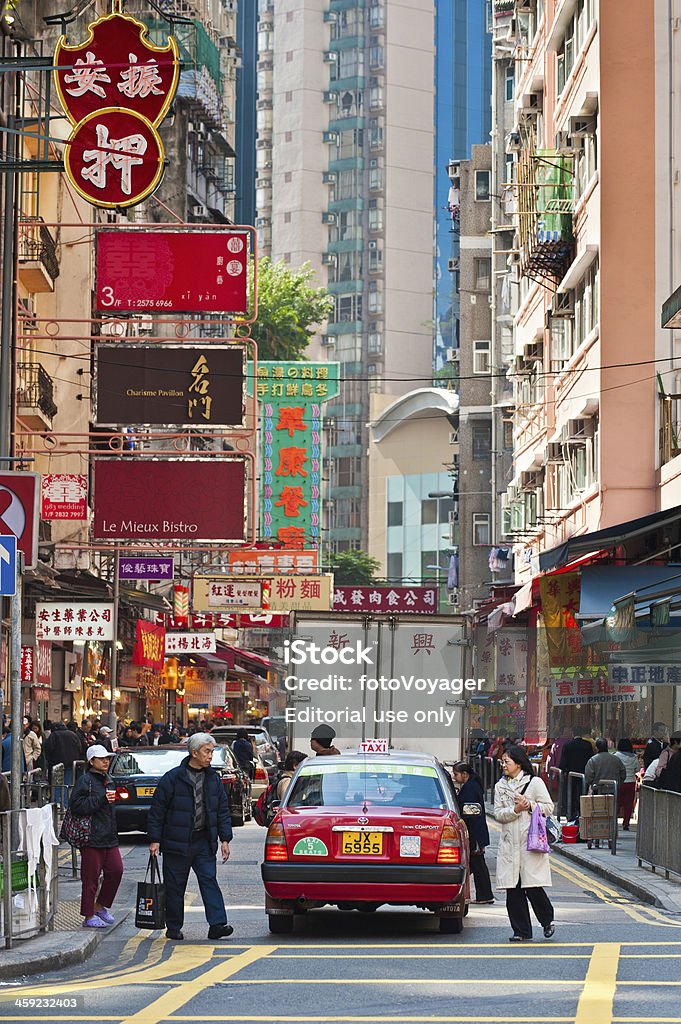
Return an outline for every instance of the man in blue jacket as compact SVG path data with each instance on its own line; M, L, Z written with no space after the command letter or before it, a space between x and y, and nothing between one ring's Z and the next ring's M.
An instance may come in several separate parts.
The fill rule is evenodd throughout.
M232 832L228 800L219 775L210 767L215 744L213 737L205 733L197 733L191 736L188 744L189 754L178 767L167 772L157 785L148 816L149 849L152 856L162 853L166 896L166 937L175 940L183 940L184 899L190 868L197 877L209 927L208 939L222 939L232 934L233 928L228 924L223 896L217 881L216 868L217 843L220 839L223 864L229 857Z

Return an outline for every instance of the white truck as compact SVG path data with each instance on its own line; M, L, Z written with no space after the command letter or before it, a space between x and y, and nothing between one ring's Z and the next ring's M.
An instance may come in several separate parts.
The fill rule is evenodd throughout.
M483 686L481 681L467 677L468 643L463 616L373 615L334 613L296 613L291 634L279 653L287 668L285 683L289 749L309 751L311 734L316 725L327 724L336 731L335 747L355 750L360 739L387 738L392 748L427 752L448 763L461 758L464 752L465 707Z

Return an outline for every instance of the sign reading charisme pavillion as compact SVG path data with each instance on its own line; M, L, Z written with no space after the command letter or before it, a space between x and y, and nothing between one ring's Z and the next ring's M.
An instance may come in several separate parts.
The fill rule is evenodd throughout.
M101 425L136 425L196 427L241 426L244 415L244 348L233 345L196 346L192 345L124 344L97 344L96 351L96 422Z

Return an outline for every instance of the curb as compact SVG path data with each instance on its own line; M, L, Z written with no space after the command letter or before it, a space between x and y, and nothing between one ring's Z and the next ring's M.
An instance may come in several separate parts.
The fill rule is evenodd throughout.
M83 930L83 932L48 932L28 940L17 939L17 944L11 950L3 950L0 960L0 979L17 981L25 976L52 971L82 963L92 955L102 941L118 929L127 919L132 912L129 908L118 916L115 924L106 929ZM73 937L67 946L57 949L53 948L55 941L67 936ZM30 943L30 947L23 945Z
M551 851L560 855L592 873L609 881L635 896L643 902L672 913L679 913L678 906L671 907L649 887L640 883L626 875L602 863L596 862L580 857L578 853L567 849L561 844L556 844ZM663 880L657 877L658 882Z

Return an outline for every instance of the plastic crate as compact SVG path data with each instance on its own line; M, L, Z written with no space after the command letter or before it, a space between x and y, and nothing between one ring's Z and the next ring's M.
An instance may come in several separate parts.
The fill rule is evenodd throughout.
M11 876L13 893L25 891L28 887L28 864L26 859L17 859L12 862ZM4 865L0 864L0 898L4 897Z

